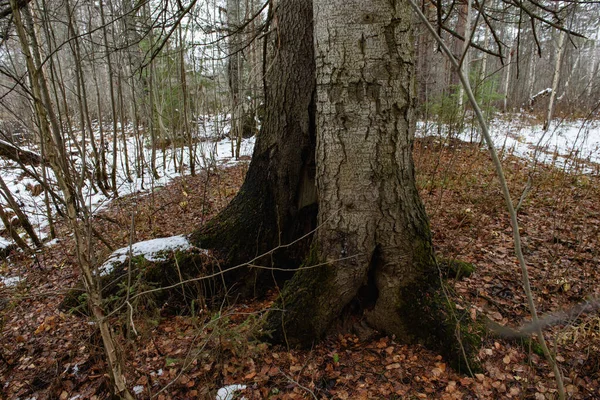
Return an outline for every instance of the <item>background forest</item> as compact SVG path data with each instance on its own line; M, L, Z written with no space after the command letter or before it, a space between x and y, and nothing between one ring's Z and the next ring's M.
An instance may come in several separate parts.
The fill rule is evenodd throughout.
M0 398L21 399L145 398L290 399L444 398L600 399L600 318L597 313L600 291L600 3L593 1L474 0L413 2L461 65L458 72L416 12L413 19L415 140L412 150L417 188L425 206L447 303L474 330L456 328L467 359L472 336L477 336L471 365L458 367L430 346L405 342L366 327L357 311L370 306L352 304L328 335L308 349L270 342L262 331L267 310L276 309L289 271L311 266L277 251L310 237L319 228L297 228L307 236L281 234L265 254L252 236L239 248L226 241L214 252L199 247L196 236L213 218L231 210L251 163L260 158L259 136L276 124L272 104L291 102L283 88L301 65L290 55L305 36L288 41L284 0L138 0L0 0ZM501 189L474 107L458 75L467 77L500 159L519 221L518 230L530 277L523 277L514 251L513 236ZM245 270L272 268L249 285L220 270L238 264ZM541 317L531 317L530 296ZM289 262L288 271L280 271L279 264ZM266 274L272 282L261 289Z

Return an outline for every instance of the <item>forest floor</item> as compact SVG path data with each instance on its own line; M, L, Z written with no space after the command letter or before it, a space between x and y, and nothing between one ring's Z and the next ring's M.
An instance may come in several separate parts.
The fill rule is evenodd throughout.
M253 337L254 326L275 298L273 294L265 298L221 307L219 311L199 309L192 315L146 315L131 321L115 317L113 323L126 364L126 379L139 398L176 399L215 399L218 389L229 384L245 384L245 399L429 399L555 399L557 386L547 362L528 344L487 334L479 353L481 371L470 376L453 371L440 356L420 346L405 346L384 335L364 341L349 333L336 333L307 351L256 342ZM85 317L57 309L65 292L79 282L73 242L66 227L58 225L60 242L31 257L15 254L1 265L0 273L22 276L15 286L0 286L0 399L106 399L109 385L98 333ZM431 139L420 139L415 146L416 177L430 218L435 248L439 256L473 263L477 268L469 278L447 281L455 290L457 307L467 309L473 318L483 314L499 324L516 327L527 321L529 314L521 284L521 274L512 249L512 236L509 220L489 156L477 146L456 141L444 146ZM570 173L540 164L534 166L518 157L504 156L505 171L514 198L518 200L531 177L531 188L519 211L524 250L540 315L568 309L589 298L600 298L600 176ZM213 216L232 199L244 179L247 163L231 167L211 170L193 177L180 177L151 195L132 195L115 200L96 219L97 228L116 249L127 244L131 236L136 241L190 232ZM600 316L594 313L577 315L544 331L564 375L568 397L575 399L600 399Z

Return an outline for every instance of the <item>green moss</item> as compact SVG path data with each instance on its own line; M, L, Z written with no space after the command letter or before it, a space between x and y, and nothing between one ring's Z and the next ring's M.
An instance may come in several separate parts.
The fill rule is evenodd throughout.
M441 282L438 275L421 275L420 279L411 285L404 288L401 295L403 303L398 310L406 325L410 330L412 341L421 343L427 347L441 353L453 368L460 372L469 373L478 372L481 368L477 359L477 355L487 331L484 322L479 320L473 321L467 311L458 308L453 300L454 294L451 288Z
M457 259L453 259L438 257L437 261L440 268L444 276L450 279L454 279L459 280L472 275L476 268L474 264Z
M330 290L329 283L333 276L333 268L329 265L320 265L321 261L318 256L317 246L312 245L301 268L319 265L318 267L299 270L285 285L279 298L273 308L275 310L268 313L263 328L265 338L275 342L296 345L309 345L318 340L324 335L327 327L322 325L324 320L322 316L324 304L320 303ZM287 332L292 333L287 336Z
M407 336L399 339L409 342L419 343L442 354L452 367L461 372L474 373L480 370L477 356L482 343L482 339L486 334L486 329L483 321L473 321L467 311L459 309L452 299L456 297L451 287L440 279L440 267L435 258L429 234L429 229L426 219L420 224L421 230L414 233L412 240L413 267L412 276L405 276L407 284L400 289L397 311Z
M533 353L541 357L545 357L542 347L537 340L531 337L521 336L523 337L506 337L501 335L497 335L502 339L515 344L521 347L526 352Z
M87 294L82 287L78 287L72 289L68 291L64 298L59 307L60 309L68 312L74 314L81 314L88 315L87 300Z
M432 296L429 307L439 319L435 333L429 340L433 341L433 349L437 345L452 367L459 372L466 373L475 373L480 371L481 367L477 359L477 355L487 331L483 320L479 320L473 321L467 311L457 308L455 303L451 298L452 291L446 287L446 293L441 289Z

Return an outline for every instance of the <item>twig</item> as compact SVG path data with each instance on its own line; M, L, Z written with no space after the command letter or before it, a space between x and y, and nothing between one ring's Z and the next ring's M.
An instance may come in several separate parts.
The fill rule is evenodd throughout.
M307 392L310 393L315 400L319 400L318 399L314 392L308 388L302 385L291 377L286 374L280 369L279 368L280 373L285 377L292 383L296 385Z
M478 121L480 125L497 173L510 217L513 233L514 248L522 273L522 281L533 323L537 327L536 332L539 338L540 344L546 358L550 364L553 370L558 389L558 393L561 400L565 399L565 393L563 380L561 372L548 347L544 337L543 332L539 325L539 320L531 289L528 271L524 258L521 246L521 241L517 216L510 194L503 170L493 142L481 110L475 98L468 79L465 75L463 70L459 67L458 62L446 44L437 34L434 28L413 0L409 0L410 5L420 18L449 59L456 71L474 110Z

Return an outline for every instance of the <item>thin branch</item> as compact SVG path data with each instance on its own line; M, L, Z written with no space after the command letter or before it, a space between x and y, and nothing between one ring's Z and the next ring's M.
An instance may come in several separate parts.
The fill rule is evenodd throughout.
M409 0L409 3L443 50L456 71L459 77L476 115L495 167L510 217L513 233L514 249L521 268L522 276L522 281L533 323L537 326L536 333L546 358L551 365L554 373L560 400L565 399L565 393L562 375L559 367L549 349L545 340L542 329L539 325L539 320L530 284L528 269L523 256L517 215L511 199L510 193L500 160L497 153L482 112L475 98L468 79L459 67L458 62L444 41L437 35L435 30L413 0Z

